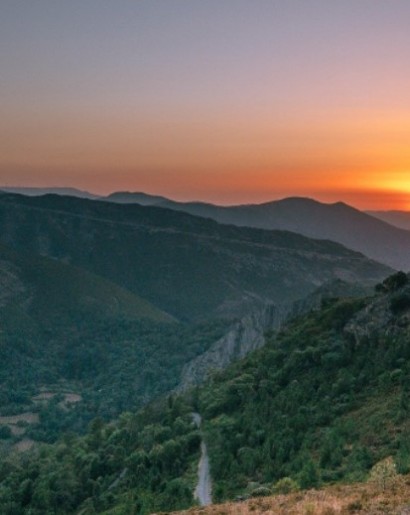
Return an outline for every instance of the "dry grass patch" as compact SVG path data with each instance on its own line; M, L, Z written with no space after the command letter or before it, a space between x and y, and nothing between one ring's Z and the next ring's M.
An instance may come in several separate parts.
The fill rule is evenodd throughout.
M375 484L369 483L330 486L319 490L312 490L284 495L278 495L261 499L252 499L237 503L228 503L199 508L194 508L176 513L183 515L254 515L258 514L271 515L340 515L364 514L373 515L410 515L410 475L408 476L401 476L399 481L387 491L381 491Z

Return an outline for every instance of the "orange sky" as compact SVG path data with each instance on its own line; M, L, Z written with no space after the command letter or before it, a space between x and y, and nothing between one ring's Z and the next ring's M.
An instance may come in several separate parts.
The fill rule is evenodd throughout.
M81 123L67 116L42 123L26 117L24 126L9 127L3 142L7 141L8 163L2 164L1 170L12 172L7 185L72 185L99 193L123 189L158 193L183 200L200 199L223 203L259 202L286 196L310 196L325 201L343 200L361 208L410 209L410 146L408 142L410 119L398 113L344 112L327 112L326 116L303 120L286 118L271 124L270 117L230 116L223 112L218 120L204 113L199 124L189 118L168 124L160 120L134 121L132 117L89 117Z
M408 1L351 0L335 3L325 0L285 2L277 0L237 0L235 12L226 1L188 2L181 0L140 2L99 0L86 3L76 0L63 5L41 0L35 4L8 3L0 6L0 46L3 58L0 103L0 186L72 186L100 193L122 190L146 191L182 200L200 199L225 204L266 201L287 196L310 196L327 202L342 200L363 209L410 209L410 74L406 65L410 60L410 5Z

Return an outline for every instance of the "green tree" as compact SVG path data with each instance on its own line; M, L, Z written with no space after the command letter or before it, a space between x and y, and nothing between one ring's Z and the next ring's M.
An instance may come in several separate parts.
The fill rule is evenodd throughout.
M314 461L310 458L308 458L304 465L300 474L300 484L303 489L312 488L319 486L320 480L319 472L317 467Z

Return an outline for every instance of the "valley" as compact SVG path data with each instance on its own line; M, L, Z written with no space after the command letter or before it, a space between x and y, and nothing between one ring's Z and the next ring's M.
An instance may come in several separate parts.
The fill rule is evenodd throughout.
M47 507L59 506L67 514L91 507L98 512L123 513L132 505L141 514L190 508L194 502L194 491L198 481L198 466L201 462L201 440L207 445L212 481L212 501L217 502L242 497L266 496L279 490L285 477L292 488L304 490L301 494L249 501L240 508L263 506L267 511L279 501L284 510L312 505L339 510L346 504L341 486L321 494L303 492L330 483L344 484L366 480L372 470L385 460L393 460L397 480L404 481L410 467L410 447L408 425L409 395L408 380L410 281L405 274L397 273L376 286L376 294L355 298L323 299L321 309L300 316L269 337L267 344L212 377L210 382L178 395L173 394L150 403L136 413L122 414L118 420L106 424L95 418L85 436L65 436L58 446L30 451L25 457L36 470L25 498L36 515L45 502L39 500L39 488L58 479L59 489L48 495ZM22 494L10 495L14 483L26 484L28 471L15 461L13 467L6 461L1 469L0 506L19 508ZM358 506L379 506L358 493L368 489L359 485L349 499ZM404 506L405 489L399 497L388 496L392 506ZM209 507L230 513L235 507ZM201 433L198 429L198 415L192 418L193 411L201 416Z
M273 486L284 477L303 490L336 482L363 481L374 464L392 455L402 475L410 467L406 423L407 389L408 277L330 240L315 240L290 232L238 227L159 207L120 204L55 195L32 197L4 193L0 198L0 224L1 340L3 358L0 368L0 451L5 460L0 470L0 507L5 514L24 513L42 514L44 507L64 513L125 513L130 507L142 514L181 509L274 492ZM371 437L371 427L378 427L378 437ZM393 429L382 421L394 419ZM25 473L27 460L34 472Z

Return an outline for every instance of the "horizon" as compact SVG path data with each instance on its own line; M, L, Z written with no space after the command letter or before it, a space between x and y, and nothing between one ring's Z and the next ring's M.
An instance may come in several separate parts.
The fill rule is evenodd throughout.
M51 0L34 2L5 2L0 5L0 41L3 76L0 105L0 182L43 187L51 182L62 188L67 182L78 188L104 194L117 190L152 191L182 201L193 198L223 205L260 202L291 196L311 197L327 203L341 200L360 209L410 210L410 97L410 77L402 63L410 61L409 2L401 0L392 3L370 0L330 3L326 0L281 2L277 0L237 0L234 10L228 1L187 2L183 0L139 2L120 0L114 4L108 0L56 4Z
M389 212L387 211L410 212L410 209L385 209L379 208L369 209L357 207L353 204L346 201L342 198L334 200L328 201L312 196L304 196L293 194L286 196L269 197L267 199L256 202L247 201L235 203L219 203L206 199L200 199L193 197L185 197L181 199L156 192L150 192L139 190L114 190L101 194L95 191L82 189L75 186L52 186L48 185L44 186L18 186L0 185L0 192L11 193L15 192L10 190L29 190L33 191L44 190L73 190L79 193L88 194L96 197L95 200L103 200L113 194L140 194L155 197L163 197L164 199L179 203L200 203L213 205L221 207L230 207L252 205L259 205L293 199L308 200L329 206L341 203L363 212L372 211Z

